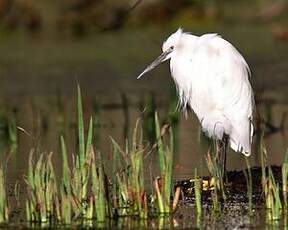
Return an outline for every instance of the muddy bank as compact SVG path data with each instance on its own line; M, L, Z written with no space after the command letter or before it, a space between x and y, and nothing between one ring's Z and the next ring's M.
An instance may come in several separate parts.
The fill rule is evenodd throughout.
M227 197L226 203L233 203L237 204L248 203L247 190L247 182L245 176L244 170L239 171L234 170L232 171L228 171L227 174L226 182L224 183ZM255 206L260 206L264 205L264 193L262 189L262 185L261 178L262 174L261 167L251 167L252 183L252 201ZM191 180L183 180L176 183L175 187L180 186L183 192L182 198L185 203L194 203L195 197L193 187ZM282 187L282 170L280 166L271 166L271 167L276 183L278 183L280 188ZM212 204L211 197L211 192L214 188L212 187L206 190L202 190L202 202L206 205ZM211 177L203 177L203 180L207 181L211 181ZM265 169L268 175L268 168ZM245 169L246 173L248 173L248 169Z

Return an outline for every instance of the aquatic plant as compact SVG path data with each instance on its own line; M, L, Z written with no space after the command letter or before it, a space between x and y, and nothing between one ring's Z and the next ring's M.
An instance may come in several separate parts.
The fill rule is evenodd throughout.
M115 176L113 182L113 197L114 207L118 208L117 215L131 215L141 217L139 218L144 219L148 217L148 211L147 196L144 190L144 169L143 165L145 149L143 143L143 138L142 129L138 132L139 120L137 120L133 133L132 144L131 149L129 148L129 144L127 141L125 150L122 150L116 141L112 137L111 139L114 147L114 151L113 170Z
M15 152L18 146L18 134L17 125L16 116L16 112L13 111L13 113L8 122L8 133L9 141L12 153L13 152Z
M267 152L266 148L264 144L264 133L262 133L260 138L259 145L260 150L261 164L261 178L262 188L264 192L265 197L267 197L267 192L266 188L267 178L266 172L267 162Z
M84 129L84 122L83 113L82 102L80 86L78 84L77 89L77 100L78 122L78 131L79 151L77 155L76 156L76 169L75 174L77 173L79 175L80 181L76 181L76 183L81 182L79 183L80 187L80 191L77 189L73 192L81 192L79 193L75 193L80 195L80 199L83 204L84 205L87 194L88 190L87 189L89 173L89 167L91 164L91 160L89 156L87 155L90 153L92 146L93 123L92 118L90 118L88 133L87 138L87 142L85 142ZM85 217L85 209L83 209L83 213L82 213Z
M276 183L275 180L271 167L268 167L268 176L266 171L267 165L267 152L263 139L263 135L262 133L260 140L261 165L262 177L262 188L264 192L265 199L265 203L267 210L267 216L269 221L272 220L278 220L281 218L282 208L282 202L280 196L280 188L279 183Z
M45 159L42 153L35 164L33 161L33 157L34 149L30 153L29 158L28 175L25 179L27 186L27 191L28 199L26 202L26 212L27 220L33 222L43 222L41 223L51 222L55 214L55 209L53 204L54 200L57 196L57 187L55 175L54 170L51 159L52 155L53 154L49 154Z
M81 93L79 85L77 91L78 150L75 155L69 156L63 133L60 138L60 142L62 157L62 177L57 180L52 162L52 154L38 154L35 149L30 151L28 173L25 179L27 187L26 213L28 221L40 223L57 223L70 224L75 221L80 221L88 227L93 227L92 220L96 220L100 227L106 226L108 218L131 217L135 220L140 220L146 227L146 221L149 216L159 217L159 226L163 226L164 216L176 211L181 193L180 186L174 191L172 176L173 155L175 151L175 141L171 126L166 123L161 127L157 113L154 114L154 126L155 144L151 146L145 142L142 128L138 119L133 131L131 143L127 139L123 148L111 137L114 154L113 155L113 176L110 181L105 172L104 162L99 151L95 152L93 146L93 119L90 118L86 134L84 127L84 122ZM282 167L282 187L284 202L281 203L280 184L275 181L271 168L266 171L267 159L266 149L261 138L261 151L262 183L267 211L268 220L278 220L283 212L283 206L287 207L288 151ZM212 177L211 182L215 187L211 190L213 205L213 210L217 212L221 211L221 201L226 199L223 177L223 169L218 158L216 144L214 141L214 148L209 150L206 157L208 169ZM145 189L144 183L145 157L156 150L159 161L160 175L152 183L153 194L149 197ZM197 216L197 225L200 226L203 209L202 198L202 179L195 174L193 181ZM247 183L247 193L249 205L249 212L251 215L253 206L252 199L252 178L250 164L246 157L247 171L244 172ZM3 183L3 176L0 167L0 214L8 220L8 209L7 200L1 200L6 197ZM5 218L0 216L0 223ZM171 200L174 194L174 200L172 204Z
M161 177L154 179L154 187L156 194L156 196L158 211L161 214L167 214L171 212L170 205L170 201L172 194L172 171L173 159L174 145L173 134L172 130L168 125L164 125L160 131L160 124L158 116L156 111L155 116L155 122L156 140L158 153L160 173ZM169 144L164 147L163 136L169 129L169 138L170 136Z
M7 222L9 219L9 211L7 198L6 191L6 178L4 170L2 166L0 166L0 223Z
M72 197L73 199L69 198L72 204L72 211L74 218L78 218L86 220L96 217L98 222L104 222L107 214L107 204L106 197L109 197L106 193L107 189L105 189L105 174L102 161L99 152L95 155L92 143L93 129L93 121L92 117L90 118L86 140L85 138L83 113L81 93L79 85L77 89L78 133L78 141L79 149L72 163L72 170L68 170L67 163L62 167L67 169L65 175L63 175L65 188L67 198ZM71 174L69 182L65 182L68 178L68 174ZM69 204L66 207L70 212ZM66 154L62 154L64 159Z
M197 176L197 172L195 168L194 186L195 196L196 205L197 215L201 215L202 213L202 179Z
M282 165L282 185L283 199L283 203L286 211L288 211L288 148L285 155L284 161Z
M219 161L217 151L217 145L216 141L213 141L213 146L209 150L207 153L206 158L207 167L210 174L213 180L214 185L214 189L211 192L213 205L213 209L216 213L217 212L221 211L220 199L226 200L226 196L224 184L224 176L223 171L224 173L223 167Z
M92 180L93 203L90 204L90 206L93 205L95 212L97 222L104 222L109 213L108 210L109 210L107 197L109 196L107 193L108 189L107 184L105 181L105 173L103 164L100 153L97 154L97 159L96 159L94 154L91 156L93 156L92 161L92 169L91 167L92 172L92 176L91 180Z
M266 201L266 205L268 209L268 219L271 220L279 220L281 216L282 209L282 205L280 197L280 193L279 184L275 182L275 180L271 169L269 166L268 179L266 186L267 194Z
M132 184L134 188L134 191L131 191L135 194L136 198L136 210L138 210L140 218L147 218L148 216L148 211L147 196L145 191L144 190L144 165L143 167L144 155L145 149L143 145L143 137L142 130L140 130L139 139L137 136L138 126L138 122L137 120L136 125L133 134L133 140L132 149L130 152L131 166L130 171L131 169L131 178Z
M57 205L58 209L57 214L57 219L62 222L66 224L70 224L72 219L72 204L71 206L72 200L71 201L72 196L70 180L71 178L71 171L69 167L68 161L67 150L64 138L61 134L60 140L61 144L62 160L62 183L60 189L60 194L61 204Z
M91 172L94 155L92 144L92 118L90 119L87 137L85 141L84 130L84 124L82 106L81 92L78 85L77 97L78 121L78 135L79 151L73 158L71 169L70 166L69 168L67 150L63 135L60 139L62 156L62 179L59 187L57 183L55 176L51 158L53 154L49 154L46 158L42 153L36 163L34 165L33 158L34 150L30 152L28 175L25 179L27 185L28 199L26 202L26 213L28 221L46 223L44 222L59 221L65 223L71 223L72 218L77 219L77 218L86 219L93 218L93 202L97 200L97 208L99 204L98 201L99 194L96 189L92 190L97 194L89 196L89 192L93 189L87 186L92 173L93 177L93 185L95 188L95 182L101 188L98 178L95 173L95 171L100 172L99 168L93 167L94 171Z

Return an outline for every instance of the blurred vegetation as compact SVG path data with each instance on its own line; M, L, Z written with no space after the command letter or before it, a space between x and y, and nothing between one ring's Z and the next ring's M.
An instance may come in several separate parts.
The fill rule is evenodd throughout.
M35 1L31 0L1 0L0 3L0 11L1 23L4 28L9 30L13 30L19 27L24 27L31 31L33 30L40 29L42 24L42 17L41 13L38 9L35 4Z
M124 84L122 79L137 75L140 69L159 54L162 41L169 34L181 26L187 31L192 31L195 35L210 32L217 32L226 39L230 41L239 49L250 65L253 73L256 90L271 90L275 98L280 101L288 101L285 93L275 95L275 87L279 87L281 92L286 91L287 87L285 74L288 46L288 27L287 0L229 0L176 0L81 0L41 1L33 0L0 0L0 48L1 78L0 91L3 96L6 92L35 90L42 92L58 89L62 91L70 86L70 92L74 84L67 84L66 80L77 75L90 86L92 79L99 82L93 87L93 92L114 87L126 92L128 88L133 88L130 81ZM114 84L110 83L116 76L120 83ZM164 70L159 67L158 75L164 76ZM273 74L274 78L272 89L270 78ZM23 84L12 85L24 79ZM143 89L149 85L142 82ZM102 75L108 76L99 81ZM168 92L167 87L163 91Z
M175 1L171 0L124 0L120 1L112 0L70 0L56 1L16 0L0 0L0 24L2 28L10 31L20 28L24 28L30 31L37 31L52 26L58 32L69 31L77 35L81 35L88 31L97 31L116 30L121 29L127 26L161 25L175 21L204 22L208 20L217 21L229 18L232 14L238 20L259 18L267 22L275 18L279 19L285 17L288 7L287 1L283 0L274 1L270 0L263 0L255 1L247 0L243 1L213 0L202 1L198 0L179 0ZM278 37L286 35L280 33L278 28L276 28ZM242 18L237 17L242 14Z

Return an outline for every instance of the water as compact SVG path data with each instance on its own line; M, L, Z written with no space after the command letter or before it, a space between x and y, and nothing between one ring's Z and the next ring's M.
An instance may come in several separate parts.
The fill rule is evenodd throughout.
M10 105L3 113L10 118L14 116L18 125L21 129L17 131L18 141L18 146L17 151L10 156L15 162L14 168L25 173L26 168L23 162L27 157L31 148L37 147L40 152L54 152L55 163L61 165L61 158L59 153L59 142L60 134L64 133L68 143L68 148L70 152L74 152L77 145L76 140L77 130L75 100L75 94L60 96L47 95L31 96L23 96L20 98L6 98L4 102ZM127 97L128 107L125 107L123 100L120 95L108 96L109 97L93 95L85 96L85 89L83 92L86 123L88 125L88 120L91 115L96 119L96 127L95 136L97 144L96 148L102 152L108 160L111 158L112 150L110 136L111 136L123 145L125 136L130 137L137 119L143 117L142 107L144 102L142 96L136 97ZM204 155L207 151L207 146L198 121L193 113L189 111L188 118L181 114L176 134L177 136L177 151L175 157L175 162L174 179L186 179L194 173L194 168L198 166L198 171L202 174L207 174L206 165L204 159ZM287 122L284 122L284 127L280 127L281 120L288 108L288 106L279 104L275 104L270 107L271 113L271 124L280 130L272 130L267 127L265 141L268 153L268 162L273 165L280 165L284 158L284 154L287 147L287 138L286 134L287 126ZM245 162L242 155L229 150L227 158L228 168L230 170L245 168ZM161 120L167 120L169 106L164 98L156 102ZM251 162L252 166L260 164L260 159L255 148L251 158ZM9 146L4 137L4 130L2 140L3 152L9 152ZM267 110L267 105L259 104L258 106L259 111ZM257 137L255 135L254 144ZM258 129L256 130L259 138Z
M23 206L17 207L14 195L14 186L16 182L20 183L20 200L23 202L26 196L24 179L27 174L28 158L28 154L32 148L38 148L37 154L53 152L53 159L57 174L61 175L62 158L59 149L59 141L60 133L64 133L68 144L68 150L70 154L75 153L77 146L76 140L77 136L76 110L75 106L76 102L75 93L59 96L50 95L28 96L22 96L21 98L7 97L5 101L9 106L6 112L16 111L15 116L18 126L26 130L24 131L18 130L18 146L14 153L9 153L10 147L7 142L2 143L3 149L2 159L9 158L8 165L8 179L10 198L12 210L22 210L20 214L14 214L14 220L25 219ZM87 126L89 117L91 115L100 120L95 124L97 131L96 149L101 151L108 174L112 177L111 172L112 148L110 136L117 140L123 147L125 134L130 136L137 118L143 116L143 111L141 107L143 96L135 97L131 97L127 96L128 107L123 106L123 98L121 101L121 95L106 96L102 95L87 95L83 89L84 113ZM177 151L175 155L174 170L174 181L193 178L195 167L200 175L208 175L205 159L204 157L208 147L205 143L199 124L192 111L187 118L180 114L180 120L177 129ZM280 165L284 158L285 149L287 146L287 139L284 131L288 129L286 121L284 129L273 133L268 132L265 141L268 152L268 164ZM148 189L151 182L150 178L159 175L156 153L155 152L145 159L146 169L146 183ZM227 161L228 170L239 170L246 167L245 162L242 155L229 150ZM278 128L280 119L286 110L288 106L275 104L268 110L272 111L271 117L271 124ZM164 119L167 115L169 106L165 98L161 99L156 98L157 109L159 112L160 118ZM260 165L260 157L256 151L251 157L251 166ZM218 225L225 224L224 218L228 219L232 216L223 214ZM265 105L259 103L258 108L261 110L267 110ZM210 226L210 221L217 221L209 219L209 223L205 218L205 225ZM187 224L180 219L180 226ZM245 225L250 223L248 219L244 221ZM231 215L237 216L233 210ZM258 225L263 220L259 217L260 219ZM191 227L196 222L191 222ZM128 117L124 117L128 111ZM243 207L241 205L234 208ZM128 132L124 131L128 128Z
M59 152L59 139L60 133L64 133L68 144L68 153L75 153L77 132L76 113L76 85L78 81L82 89L85 120L87 124L90 114L98 119L95 125L98 131L95 136L97 144L96 148L101 151L107 168L111 167L110 163L112 151L110 136L123 145L125 136L130 136L137 118L143 116L143 105L146 97L152 94L162 120L166 120L169 109L169 98L174 89L167 64L163 65L141 81L136 81L136 77L143 67L160 52L159 45L164 33L157 29L144 34L136 31L133 35L121 33L117 37L123 48L115 40L115 34L104 34L82 40L70 41L54 39L47 41L42 37L34 39L27 38L15 43L15 38L4 38L0 46L2 51L1 55L0 94L1 116L11 121L15 118L17 126L21 128L17 130L18 146L16 151L12 152L7 137L7 129L1 128L1 160L8 159L8 179L11 207L14 212L14 219L24 219L23 207L18 207L14 195L14 188L15 182L20 182L20 200L23 201L26 193L23 178L27 175L28 155L32 148L37 148L39 153L46 153L53 152L53 158L56 168L56 173L61 173L61 156ZM241 47L246 54L253 73L252 82L257 98L257 108L259 113L277 129L266 129L265 141L267 148L269 165L280 165L283 160L288 141L287 135L288 123L286 119L280 128L282 116L288 112L287 81L287 44L273 43L270 38L263 41L252 41L248 43L244 40ZM174 164L174 180L188 179L193 176L195 167L200 175L207 175L207 171L204 156L208 147L203 137L197 120L191 111L186 119L181 114L177 130L177 151ZM242 156L231 151L228 154L228 170L232 170L245 168L245 162ZM157 176L157 166L156 158L153 154L146 159L148 184L151 172L153 176ZM191 207L184 205L175 223L181 222L180 227L196 227L181 219L181 213L190 212ZM260 159L255 149L251 159L251 165L259 165ZM240 42L236 39L237 33L230 28L231 34L223 29L223 34L229 34L232 40ZM261 48L248 47L263 42L269 51L264 50L260 53ZM231 214L234 221L238 215L236 211ZM260 214L259 225L263 225L263 218ZM248 218L240 222L250 223ZM150 222L154 226L158 226L158 219L156 223ZM221 222L225 222L223 215Z

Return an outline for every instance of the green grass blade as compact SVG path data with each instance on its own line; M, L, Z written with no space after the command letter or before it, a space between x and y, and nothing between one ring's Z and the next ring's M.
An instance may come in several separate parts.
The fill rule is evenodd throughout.
M8 206L6 194L6 180L4 171L2 166L0 166L0 223L2 223L8 221Z
M197 176L197 171L195 168L195 172L194 185L195 197L196 205L197 215L201 215L202 211L202 188L201 184L202 180Z
M63 164L62 162L63 178L63 183L65 191L69 196L71 194L70 181L70 171L68 163L67 152L67 150L64 138L61 134L61 146L62 158Z
M164 184L164 197L165 213L170 213L170 201L172 189L172 172L173 156L172 152L167 145L165 156L165 160L166 164L165 165Z
M84 125L83 112L82 103L81 90L79 84L77 87L77 102L78 120L78 134L79 148L79 152L80 168L82 164L83 164L85 155L85 147L84 130Z
M92 147L93 131L93 120L91 116L90 119L88 133L86 147L86 156L90 154L88 153L90 152Z
M155 125L156 137L158 148L158 152L160 168L160 171L162 175L165 173L165 164L164 147L161 135L160 125L158 115L156 111L155 114Z
M284 204L285 209L287 210L288 208L288 148L285 155L285 157L282 167L282 189Z

